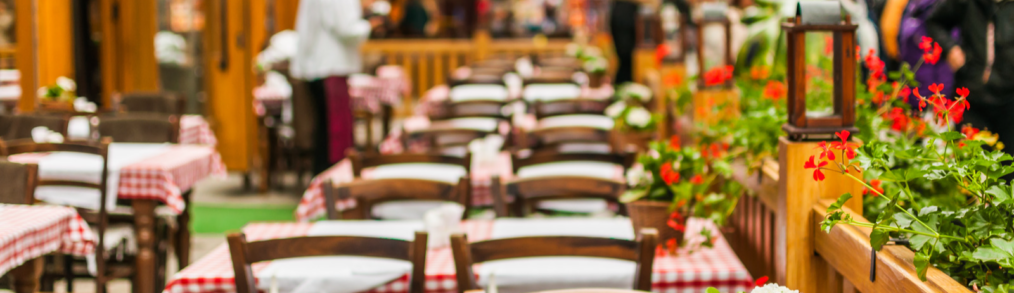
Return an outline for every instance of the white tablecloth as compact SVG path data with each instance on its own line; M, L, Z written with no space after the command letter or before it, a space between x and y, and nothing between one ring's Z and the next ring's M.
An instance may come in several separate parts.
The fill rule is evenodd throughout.
M581 87L575 84L564 83L562 84L534 84L525 86L522 95L526 101L541 101L545 102L552 101L570 99L575 99L581 97Z
M517 178L533 178L553 176L575 176L588 177L600 179L613 180L617 177L618 165L604 162L584 161L566 161L533 165L520 168L517 173ZM546 200L538 202L538 207L544 209L556 211L562 211L578 213L594 213L608 210L608 204L605 200L597 199L560 199L558 200Z
M461 177L468 175L463 167L456 165L429 163L407 163L405 164L394 164L378 166L371 171L369 179L421 179L447 183L455 185L459 183ZM381 203L373 206L372 215L379 218L393 220L404 220L421 219L423 214L429 210L437 207L446 202L436 201L423 201L407 200L405 201L394 201Z
M46 156L38 161L40 179L61 180L73 180L100 183L102 164L101 157L88 154L64 152L57 152ZM168 150L169 144L118 143L114 143L109 146L108 153L107 196L106 207L113 210L117 198L120 178L119 174L120 168L162 153ZM35 198L54 204L67 205L92 209L97 209L100 195L96 190L76 187L58 186L41 186L36 189Z
M449 93L450 101L454 102L475 101L506 101L509 97L508 88L502 85L488 84L466 84L452 87Z
M605 130L609 130L613 129L615 121L611 118L603 115L587 114L573 114L569 115L564 115L547 117L542 119L537 122L537 129L544 129L560 127L590 127Z

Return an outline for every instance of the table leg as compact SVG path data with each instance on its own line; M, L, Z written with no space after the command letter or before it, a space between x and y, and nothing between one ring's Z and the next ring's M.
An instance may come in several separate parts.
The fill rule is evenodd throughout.
M191 241L191 237L189 227L191 204L192 204L191 197L193 189L191 189L182 194L186 205L184 210L181 214L177 216L177 231L175 248L175 252L178 259L178 266L181 270L189 265L189 256Z
M156 292L155 284L156 268L155 241L156 243L155 226L155 210L156 202L153 200L134 199L132 204L134 212L135 222L135 230L137 242L137 254L135 262L133 289L133 293L152 293Z
M34 259L29 260L23 264L15 268L11 272L14 279L14 292L19 293L31 293L38 292L39 286L39 281L41 277L44 266L44 257L41 256Z

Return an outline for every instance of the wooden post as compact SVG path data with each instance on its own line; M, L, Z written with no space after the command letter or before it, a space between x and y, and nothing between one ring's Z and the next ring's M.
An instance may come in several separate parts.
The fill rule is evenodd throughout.
M776 259L777 283L804 292L826 292L827 286L820 284L820 280L825 280L827 271L826 262L815 255L814 248L814 226L819 224L811 216L813 205L822 199L836 199L844 193L851 193L854 197L845 205L857 213L862 213L862 184L842 174L825 171L826 179L820 182L813 180L813 169L803 169L804 164L810 156L816 154L817 142L811 141L803 142L791 141L781 136L779 143L779 166L778 209L776 221ZM862 175L853 170L852 175L862 179Z
M482 30L476 30L473 36L474 48L475 48L474 55L475 60L472 60L472 63L484 60L488 58L490 53L489 47L491 42L491 37L488 31Z

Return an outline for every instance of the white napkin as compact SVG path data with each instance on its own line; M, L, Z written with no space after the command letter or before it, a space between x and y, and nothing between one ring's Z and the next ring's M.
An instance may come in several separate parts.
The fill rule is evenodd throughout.
M480 285L487 285L489 275L495 273L498 290L504 293L515 293L574 288L632 288L636 263L622 260L584 257L538 257L511 259L486 262L479 268ZM530 236L579 236L602 237L622 239L633 239L633 229L628 218L585 219L552 218L550 219L499 219L494 222L492 237L494 239Z
M469 129L487 132L491 132L496 131L499 125L499 119L488 117L465 117L463 118L457 118L444 120L434 121L430 123L430 129L435 130L462 129Z
M35 143L64 143L64 137L59 133L53 131L43 126L39 126L32 129L31 134L32 138Z
M444 247L450 245L449 238L452 233L458 233L462 231L460 223L464 212L464 208L457 204L448 203L426 212L424 216L424 222L428 235L428 247L433 248Z
M67 130L68 138L77 140L81 140L88 139L90 135L91 129L88 117L84 116L74 116L76 117L71 117L68 123Z
M405 163L401 164L393 164L377 166L370 173L369 179L418 179L429 180L453 184L457 184L461 177L468 175L463 166L456 165L435 163Z
M259 289L267 291L271 284L267 281L274 277L277 281L278 292L314 293L318 292L339 293L361 292L390 282L411 271L411 263L405 261L370 257L348 256L327 256L325 257L308 257L277 260L273 261L265 268L257 273ZM420 221L323 221L315 223L308 233L308 236L337 235L363 236L409 240L414 239L414 232L422 230L423 226Z

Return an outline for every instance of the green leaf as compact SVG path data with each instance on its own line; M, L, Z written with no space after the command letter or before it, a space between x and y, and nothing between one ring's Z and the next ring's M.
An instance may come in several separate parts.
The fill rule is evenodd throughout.
M898 226L902 227L902 228L911 226L912 220L906 214L900 213L898 213L893 215L893 217Z
M997 248L1005 252L1009 255L1014 256L1014 242L997 238L992 238L994 239L990 239L990 244L995 248Z
M920 252L916 252L915 257L913 262L916 267L918 275L921 281L926 281L926 273L929 266L929 260L930 256L926 253L922 251L918 251Z
M888 232L884 231L885 230L874 229L870 235L870 242L873 249L879 252L883 246L890 240L890 236Z
M841 209L844 204L850 199L853 197L850 193L846 193L839 197L837 201L829 206L827 210L827 213L832 213L837 210Z
M643 198L649 194L648 189L644 188L640 188L638 189L631 189L626 191L620 196L619 201L623 203L629 203Z
M996 204L1013 199L1014 199L1014 190L1011 189L1011 186L1003 185L994 185L989 188L986 193L994 196L993 204Z
M713 287L710 287L706 289L706 293L721 293L717 288Z
M933 238L923 235L913 235L909 240L911 249L915 251L920 251L924 248L925 244L932 240L933 240Z
M997 262L1004 259L1011 258L1012 255L1002 250L993 247L985 246L981 246L975 250L971 257L981 261L992 261Z
M940 132L939 136L942 140L949 141L953 141L965 138L965 136L959 132L955 131L949 131L941 133Z

